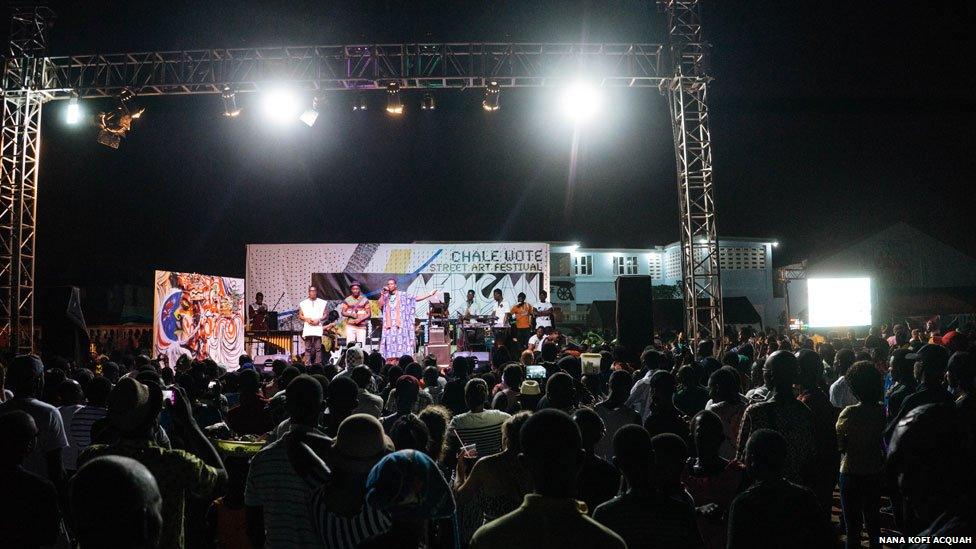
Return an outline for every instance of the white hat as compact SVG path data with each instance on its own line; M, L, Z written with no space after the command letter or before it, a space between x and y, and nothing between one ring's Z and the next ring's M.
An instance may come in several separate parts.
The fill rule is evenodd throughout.
M538 381L534 380L526 380L521 383L520 389L520 393L526 395L538 395L541 393Z

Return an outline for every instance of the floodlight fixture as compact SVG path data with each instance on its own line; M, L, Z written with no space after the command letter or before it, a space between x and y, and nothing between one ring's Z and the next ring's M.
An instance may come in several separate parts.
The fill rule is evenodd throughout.
M400 95L400 86L399 82L390 82L387 86L387 103L386 110L388 113L398 115L403 113L403 106L402 99Z
M431 92L425 92L422 99L421 106L421 110L428 111L435 110L436 106L436 102L434 97Z
M291 90L287 88L275 88L266 93L263 98L262 104L265 115L273 122L277 124L282 125L292 122L299 116L300 102L296 94Z
M82 112L78 96L76 92L73 92L70 98L66 109L65 118L66 123L72 125L77 124L82 119Z
M319 96L312 97L312 102L310 108L305 110L299 118L303 123L310 127L312 127L316 121L319 115L320 105L324 103L324 99Z
M490 112L497 111L500 107L500 85L495 81L491 81L486 88L485 92L485 96L482 103L483 109Z
M223 117L234 118L240 115L242 109L237 106L236 97L236 93L230 86L224 85L221 96L222 98L224 108Z
M364 93L359 93L354 97L353 107L353 111L366 111L368 106L367 98Z
M592 118L600 110L602 99L599 88L585 81L577 81L572 83L563 90L559 103L560 109L565 116L577 122L584 122Z
M131 130L132 121L140 118L145 111L145 107L132 108L129 102L135 98L135 93L125 87L117 98L119 102L118 106L112 111L99 113L98 120L99 132L96 139L99 143L114 149L118 149L122 138Z

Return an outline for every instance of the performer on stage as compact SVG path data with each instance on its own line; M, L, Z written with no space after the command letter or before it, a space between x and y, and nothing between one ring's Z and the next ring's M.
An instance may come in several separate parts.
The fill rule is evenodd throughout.
M497 288L493 290L492 316L493 314L492 331L496 347L500 345L508 348L510 352L513 351L513 342L512 333L510 329L511 307L503 299L503 294L501 290Z
M412 296L397 291L397 280L390 278L383 289L379 302L383 317L383 327L380 348L380 352L385 359L396 359L403 355L413 355L416 347L415 320L415 313L416 303L427 299L436 294L436 290L422 296Z
M353 282L350 286L351 295L347 296L339 306L339 312L345 321L345 335L347 343L357 343L365 348L367 335L367 326L372 313L369 301L361 292L361 286L359 282Z
M299 306L298 318L304 322L302 335L305 343L305 360L307 365L311 365L321 363L322 357L322 339L324 331L323 321L326 315L326 301L318 298L315 286L309 286L307 299L302 301ZM331 328L331 324L327 326Z
M493 292L494 303L493 304L493 328L508 328L511 311L511 309L507 303L503 299L503 294L501 290L496 288Z
M527 345L529 337L531 333L532 319L534 311L533 307L526 302L526 293L520 292L517 297L518 303L510 309L515 321L515 327L516 331L515 336L518 341L520 349L524 349Z
M543 328L545 333L547 333L552 329L553 323L553 309L552 305L548 300L548 293L544 290L539 291L539 303L534 306L535 326Z
M466 300L462 309L461 316L462 320L468 320L477 315L478 311L475 305L475 290L468 290L466 296Z
M256 331L264 331L268 330L267 317L268 307L263 301L264 297L263 293L258 292L255 297L255 303L250 304L248 308L248 317L251 322L251 330Z

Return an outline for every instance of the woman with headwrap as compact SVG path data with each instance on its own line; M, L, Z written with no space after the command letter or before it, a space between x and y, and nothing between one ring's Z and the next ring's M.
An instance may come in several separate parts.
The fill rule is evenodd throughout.
M383 548L388 549L447 548L455 549L459 546L455 516L456 506L450 488L434 461L424 453L416 450L401 450L388 455L379 461L372 469L366 481L366 505L387 515L392 523L386 532L364 541L359 547L363 549Z

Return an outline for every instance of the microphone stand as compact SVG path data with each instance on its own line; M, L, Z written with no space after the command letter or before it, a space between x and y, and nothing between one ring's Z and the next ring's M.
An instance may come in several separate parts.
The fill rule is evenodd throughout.
M285 294L285 292L282 292L281 296L279 297L274 306L271 310L277 310L277 308L283 298Z

